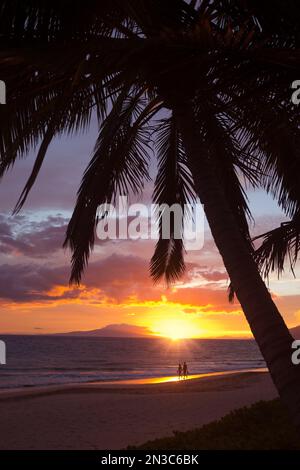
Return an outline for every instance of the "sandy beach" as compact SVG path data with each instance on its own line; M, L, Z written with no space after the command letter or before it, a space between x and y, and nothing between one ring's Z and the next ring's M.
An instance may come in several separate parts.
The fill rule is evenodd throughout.
M267 372L245 372L222 375L207 376L180 382L150 383L86 384L5 392L0 393L0 449L120 449L130 445L142 443L147 440L172 434L173 430L185 431L220 418L232 410L255 402L275 398L277 394Z

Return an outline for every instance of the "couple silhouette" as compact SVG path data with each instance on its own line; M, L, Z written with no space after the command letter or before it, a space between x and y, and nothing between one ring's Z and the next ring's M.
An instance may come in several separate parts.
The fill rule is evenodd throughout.
M182 363L184 364L179 363L177 373L178 371L178 376L179 380L182 379L186 379L188 375L188 370L186 362Z

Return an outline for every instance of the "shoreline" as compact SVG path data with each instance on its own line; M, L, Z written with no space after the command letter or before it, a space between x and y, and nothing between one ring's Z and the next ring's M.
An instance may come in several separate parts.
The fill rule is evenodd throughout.
M174 383L182 383L217 377L245 374L246 373L264 373L269 372L267 368L264 367L260 368L255 368L235 370L202 373L198 374L190 374L187 378L179 380L177 376L172 376L150 377L134 379L124 379L100 381L79 382L58 384L37 385L18 387L0 389L0 400L13 397L38 396L67 391L74 392L92 388L102 388L107 389L108 386L116 390L119 388L137 386L150 386Z
M262 371L254 371L209 376L182 381L146 384L106 384L92 383L36 390L9 393L0 397L0 449L6 450L23 449L62 449L79 450L87 449L102 450L125 449L130 445L138 445L149 440L172 435L173 431L186 431L219 419L235 409L250 405L261 400L270 400L278 396L269 374Z

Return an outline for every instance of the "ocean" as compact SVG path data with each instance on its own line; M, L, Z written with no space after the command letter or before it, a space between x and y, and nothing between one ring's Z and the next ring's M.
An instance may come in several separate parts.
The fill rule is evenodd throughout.
M265 363L254 340L210 339L193 339L173 341L160 338L109 338L58 336L23 336L1 335L0 339L6 342L6 365L0 365L0 388L5 389L100 381L122 380L169 376L175 375L179 362L187 361L189 374L230 371L265 367Z

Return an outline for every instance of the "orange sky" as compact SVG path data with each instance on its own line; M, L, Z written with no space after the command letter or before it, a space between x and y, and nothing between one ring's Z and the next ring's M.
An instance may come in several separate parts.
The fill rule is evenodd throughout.
M97 242L81 287L77 288L67 286L70 270L70 254L61 249L67 224L73 207L75 194L97 133L97 128L92 126L91 132L85 136L76 136L72 139L55 141L51 146L45 165L22 213L12 218L11 212L23 186L34 160L34 153L27 159L18 161L12 172L7 173L0 186L0 302L1 306L0 333L49 333L100 328L106 325L118 323L143 326L153 333L176 338L184 336L209 337L224 336L245 337L251 333L238 304L229 304L227 298L228 279L207 227L202 250L190 252L186 258L187 266L185 277L170 290L161 285L154 285L149 277L148 264L153 252L155 242L146 240ZM299 281L287 273L280 281L274 275L269 285L274 297L289 326L300 324L300 308ZM256 218L255 234L262 233L271 228L279 225L283 217L272 201L259 192L250 194L251 207ZM150 202L151 187L146 187L142 202Z
M2 300L1 332L18 333L43 334L67 331L87 330L100 328L110 324L118 324L139 325L147 328L149 333L173 338L192 337L248 337L250 333L247 323L238 303L228 304L226 288L227 282L225 273L212 270L198 270L191 264L183 281L168 289L161 285L154 286L148 276L146 260L131 256L113 254L92 264L86 276L88 282L78 288L65 285L54 285L50 288L36 292L30 289L27 300ZM278 306L286 310L286 319L291 320L291 326L298 324L300 317L298 312L299 296L274 296ZM57 268L53 267L52 273L48 266L45 274L40 269L40 276L45 275L48 282L50 277L55 278Z

